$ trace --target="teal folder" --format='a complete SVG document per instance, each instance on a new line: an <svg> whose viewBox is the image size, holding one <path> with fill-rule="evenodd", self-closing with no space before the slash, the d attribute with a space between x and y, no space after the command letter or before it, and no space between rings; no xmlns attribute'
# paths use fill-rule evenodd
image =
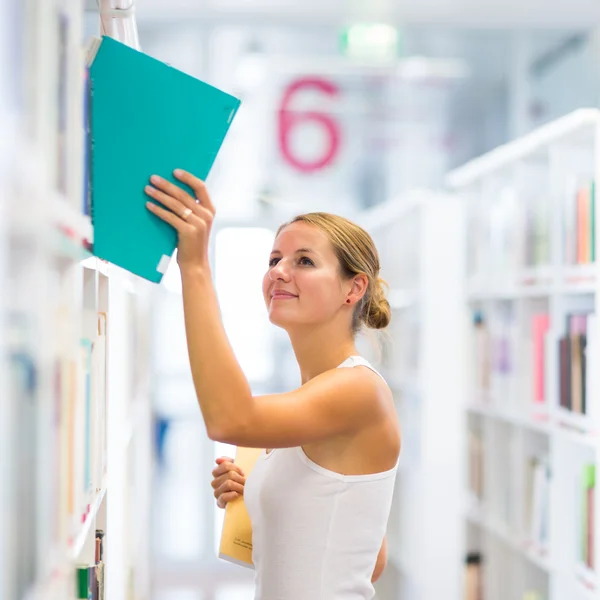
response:
<svg viewBox="0 0 600 600"><path fill-rule="evenodd" d="M194 194L173 176L174 169L181 168L205 180L209 173L240 104L238 99L210 85L109 37L104 36L91 47L88 57L89 71L89 95L88 120L90 149L89 180L89 206L94 232L92 250L93 254L152 282L160 283L177 244L177 231L148 211L145 205L150 199L143 190L151 175L155 173Z"/></svg>

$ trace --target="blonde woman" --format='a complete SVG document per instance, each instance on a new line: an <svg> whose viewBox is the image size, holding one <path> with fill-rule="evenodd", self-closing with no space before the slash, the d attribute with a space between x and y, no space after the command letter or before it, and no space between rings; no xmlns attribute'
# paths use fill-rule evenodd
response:
<svg viewBox="0 0 600 600"><path fill-rule="evenodd" d="M264 298L271 322L288 332L300 370L302 386L288 393L254 397L224 332L209 264L208 243L215 210L204 183L189 173L177 170L174 175L194 192L195 198L176 186L154 175L146 189L149 210L178 230L178 261L181 273L189 359L198 401L210 439L245 447L265 448L247 480L231 459L219 458L212 485L220 507L242 493L252 521L256 600L367 600L374 596L373 582L379 577L386 560L385 536L401 443L400 429L390 390L381 376L356 352L355 335L363 326L379 329L389 325L390 311L379 276L379 258L372 240L362 228L341 217L325 213L304 214L279 227L270 257L265 257ZM244 254L239 254L240 269L244 269Z"/></svg>

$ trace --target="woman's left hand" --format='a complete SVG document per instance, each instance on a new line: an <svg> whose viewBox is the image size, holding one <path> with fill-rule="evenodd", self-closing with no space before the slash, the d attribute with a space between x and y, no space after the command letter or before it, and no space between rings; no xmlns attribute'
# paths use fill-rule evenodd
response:
<svg viewBox="0 0 600 600"><path fill-rule="evenodd" d="M174 227L178 233L178 264L182 270L190 267L209 268L209 262L208 243L211 229L215 214L215 210L204 182L186 171L175 169L174 176L191 188L195 194L195 198L179 187L156 175L150 178L151 185L145 186L145 192L154 200L163 205L166 209L147 201L147 208L157 216Z"/></svg>

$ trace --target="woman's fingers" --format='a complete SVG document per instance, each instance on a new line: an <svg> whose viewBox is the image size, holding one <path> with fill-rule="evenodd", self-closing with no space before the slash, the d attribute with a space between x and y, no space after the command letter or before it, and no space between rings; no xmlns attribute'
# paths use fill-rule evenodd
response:
<svg viewBox="0 0 600 600"><path fill-rule="evenodd" d="M224 461L212 470L212 474L214 478L218 477L222 475L233 471L239 473L242 477L246 476L242 470L239 466L232 462Z"/></svg>
<svg viewBox="0 0 600 600"><path fill-rule="evenodd" d="M213 494L215 498L219 498L222 495L226 493L235 492L239 494L239 495L243 495L244 491L244 484L228 479L220 485L216 487Z"/></svg>
<svg viewBox="0 0 600 600"><path fill-rule="evenodd" d="M245 482L245 478L243 472L238 466L234 464L234 459L226 456L216 458L217 467L212 472L215 477L211 484L214 489L214 496L217 500L217 506L220 508L225 508L226 504L243 495L243 490Z"/></svg>
<svg viewBox="0 0 600 600"><path fill-rule="evenodd" d="M223 494L217 498L217 506L220 508L225 508L226 504L240 497L240 495L236 492L228 492Z"/></svg>
<svg viewBox="0 0 600 600"><path fill-rule="evenodd" d="M190 187L194 191L196 198L200 203L204 207L213 215L216 213L215 208L208 193L205 183L200 179L188 172L177 168L174 172L175 177Z"/></svg>
<svg viewBox="0 0 600 600"><path fill-rule="evenodd" d="M186 222L179 216L175 214L171 211L165 209L151 202L147 202L146 205L149 210L164 221L171 225L180 233L183 229L183 228L187 226Z"/></svg>
<svg viewBox="0 0 600 600"><path fill-rule="evenodd" d="M177 200L187 207L192 208L197 204L194 198L193 198L184 190L180 187L155 174L150 177L150 181L154 187L158 189L167 195Z"/></svg>
<svg viewBox="0 0 600 600"><path fill-rule="evenodd" d="M236 471L232 471L215 477L211 483L211 486L215 489L224 484L225 482L230 481L243 485L245 484L245 478Z"/></svg>
<svg viewBox="0 0 600 600"><path fill-rule="evenodd" d="M189 202L185 203L180 200L157 188L150 185L146 185L145 190L146 194L169 209L183 221L183 215L188 207L193 213L197 213L197 206L190 200Z"/></svg>
<svg viewBox="0 0 600 600"><path fill-rule="evenodd" d="M195 224L199 226L204 226L204 223L208 224L212 222L213 216L209 210L197 204L186 194L187 198L184 203L178 199L173 197L157 188L147 185L144 190L149 196L166 207L182 221L193 223L193 216L197 217L201 220L196 220ZM187 208L193 212L186 218L184 218ZM147 203L148 208L152 208L152 203Z"/></svg>

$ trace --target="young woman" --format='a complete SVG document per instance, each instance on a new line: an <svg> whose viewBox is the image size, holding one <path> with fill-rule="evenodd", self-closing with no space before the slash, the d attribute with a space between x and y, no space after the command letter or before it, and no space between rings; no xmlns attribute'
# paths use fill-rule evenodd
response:
<svg viewBox="0 0 600 600"><path fill-rule="evenodd" d="M252 522L256 600L364 600L374 597L373 584L385 566L385 536L400 448L400 429L390 390L381 376L356 352L355 336L360 327L385 328L391 313L379 276L379 259L372 240L364 230L344 218L319 212L300 216L279 228L263 282L263 293L271 322L288 332L301 372L302 386L293 392L254 397L230 346L223 327L209 265L208 243L215 210L204 183L189 173L177 170L174 175L194 192L195 198L176 186L154 175L145 192L156 202L147 202L148 209L178 230L178 261L181 273L189 361L200 407L210 439L236 445L269 449L262 453L247 481L231 459L219 459L212 483L220 506L243 493ZM240 255L240 269L244 269L244 256Z"/></svg>

